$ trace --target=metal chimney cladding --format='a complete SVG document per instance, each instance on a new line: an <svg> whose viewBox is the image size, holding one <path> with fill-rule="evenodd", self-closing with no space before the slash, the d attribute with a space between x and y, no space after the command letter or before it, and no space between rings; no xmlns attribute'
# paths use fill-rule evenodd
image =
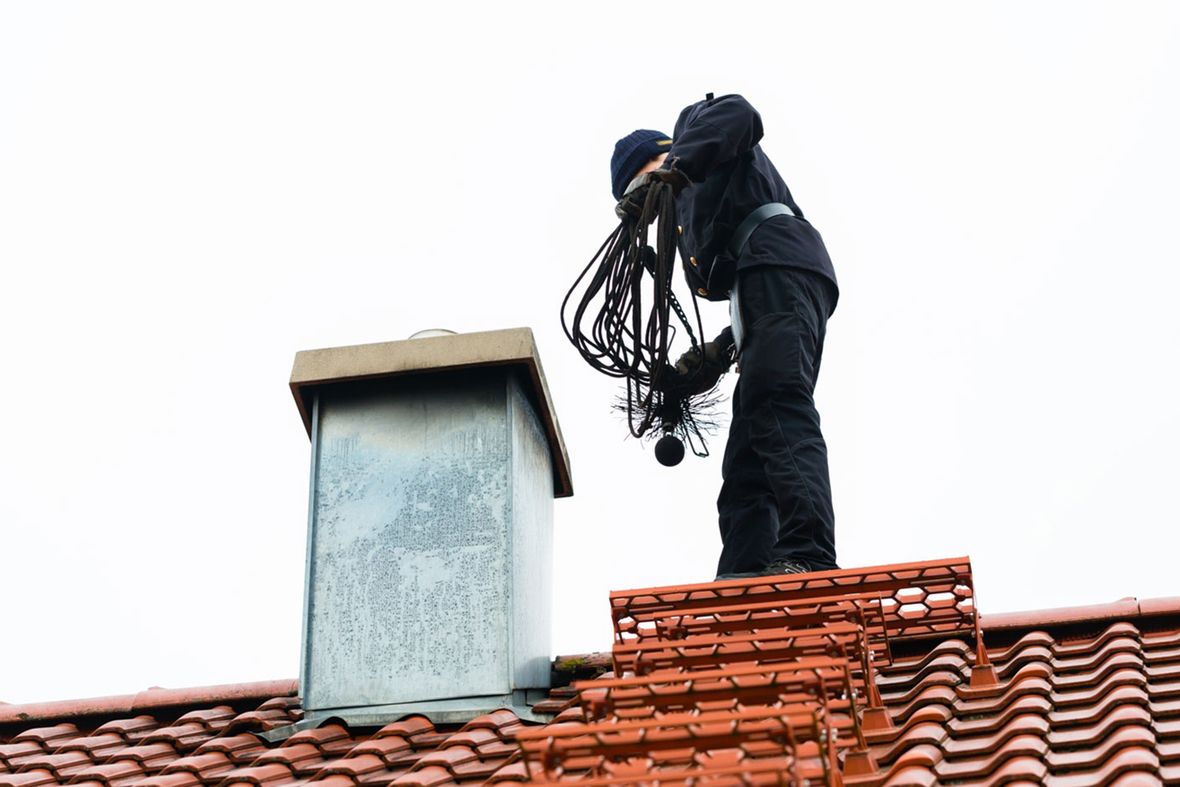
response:
<svg viewBox="0 0 1180 787"><path fill-rule="evenodd" d="M355 725L379 724L416 712L439 722L461 722L503 706L528 719L531 703L545 697L550 677L552 499L572 494L568 461L530 330L516 329L300 352L296 358L290 385L312 441L311 477L301 687L308 724L334 716Z"/></svg>

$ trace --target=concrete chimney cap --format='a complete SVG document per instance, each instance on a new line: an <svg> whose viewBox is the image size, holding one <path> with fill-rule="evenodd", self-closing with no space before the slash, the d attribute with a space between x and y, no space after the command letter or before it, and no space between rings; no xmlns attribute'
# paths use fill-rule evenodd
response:
<svg viewBox="0 0 1180 787"><path fill-rule="evenodd" d="M290 388L307 432L311 434L312 395L316 389L333 384L478 367L517 366L525 371L531 384L532 394L551 449L555 497L567 497L573 494L570 464L531 328L515 328L502 330L450 335L301 351L296 354L290 380Z"/></svg>

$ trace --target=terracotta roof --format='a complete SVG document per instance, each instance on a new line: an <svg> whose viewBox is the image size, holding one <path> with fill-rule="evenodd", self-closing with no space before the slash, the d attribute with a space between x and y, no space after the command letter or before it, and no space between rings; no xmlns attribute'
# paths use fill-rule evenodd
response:
<svg viewBox="0 0 1180 787"><path fill-rule="evenodd" d="M181 787L311 785L466 784L573 778L592 784L681 783L781 783L789 773L821 783L825 773L848 784L896 785L1038 783L1073 785L1180 783L1180 599L1124 600L1109 605L992 616L975 615L969 563L963 559L850 571L612 593L617 639L612 659L624 677L605 676L559 688L537 710L555 713L555 723L528 727L509 711L486 714L460 727L437 727L418 716L374 729L348 729L332 721L271 744L258 734L291 725L302 717L294 680L186 690L152 689L133 696L0 707L0 786ZM558 667L591 676L610 661L603 656L560 660Z"/></svg>

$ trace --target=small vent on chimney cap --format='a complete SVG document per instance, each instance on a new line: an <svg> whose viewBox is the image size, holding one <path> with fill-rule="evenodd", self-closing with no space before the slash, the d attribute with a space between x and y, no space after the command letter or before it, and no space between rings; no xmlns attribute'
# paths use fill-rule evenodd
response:
<svg viewBox="0 0 1180 787"><path fill-rule="evenodd" d="M448 329L438 328L431 328L418 331L412 334L409 338L414 339L456 335L456 332Z"/></svg>

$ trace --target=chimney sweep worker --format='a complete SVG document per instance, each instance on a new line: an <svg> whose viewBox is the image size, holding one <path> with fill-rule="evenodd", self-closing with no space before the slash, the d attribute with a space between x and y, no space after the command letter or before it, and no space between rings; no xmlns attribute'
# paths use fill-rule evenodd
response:
<svg viewBox="0 0 1180 787"><path fill-rule="evenodd" d="M733 396L733 414L722 464L722 486L717 501L722 548L716 579L800 573L837 568L827 451L813 397L824 344L826 322L836 307L838 292L834 270L820 235L804 217L782 177L758 144L764 134L760 115L741 95L709 96L681 111L672 138L653 130L638 130L617 141L611 163L612 187L620 212L642 206L649 184L655 179L674 184L681 256L689 286L706 300L730 300L731 326L703 347L705 370L713 370L714 383L736 354L741 372ZM696 350L683 354L676 366L681 375L692 374L703 362Z"/></svg>

